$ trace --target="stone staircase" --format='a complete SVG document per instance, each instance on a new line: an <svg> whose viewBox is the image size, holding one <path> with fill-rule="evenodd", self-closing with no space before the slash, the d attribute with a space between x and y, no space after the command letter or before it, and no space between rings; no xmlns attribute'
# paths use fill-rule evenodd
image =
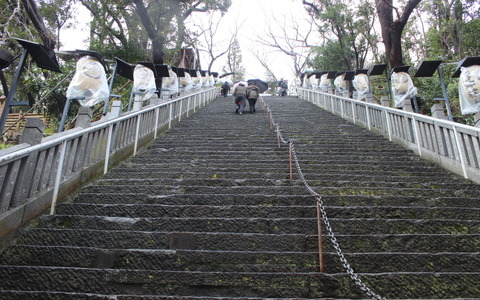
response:
<svg viewBox="0 0 480 300"><path fill-rule="evenodd" d="M289 180L289 153L285 145L278 149L276 137L258 104L257 114L234 115L232 99L214 101L158 138L149 148L90 184L59 206L55 216L43 216L26 228L0 253L0 299L364 299L369 297L350 279L325 233L323 238L325 273L319 273L318 243L315 198L310 195L296 173L293 180ZM294 139L300 165L310 186L320 194L337 240L347 260L366 285L380 295L389 299L469 299L480 298L480 187L418 158L414 154L371 133L293 97L266 98L284 137Z"/></svg>

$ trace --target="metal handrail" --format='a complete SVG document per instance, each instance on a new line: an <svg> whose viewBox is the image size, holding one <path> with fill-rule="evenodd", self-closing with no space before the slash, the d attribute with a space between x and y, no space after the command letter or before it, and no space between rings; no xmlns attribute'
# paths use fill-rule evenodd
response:
<svg viewBox="0 0 480 300"><path fill-rule="evenodd" d="M391 141L398 143L414 152L421 157L434 162L449 170L475 182L480 184L480 128L410 112L356 100L320 91L298 88L298 97L305 100L347 120L364 127L369 130L383 135Z"/></svg>
<svg viewBox="0 0 480 300"><path fill-rule="evenodd" d="M173 122L179 122L182 117L187 117L218 95L218 89L214 87L205 89L165 102L145 107L140 110L127 113L116 118L99 123L95 123L87 128L76 128L44 138L39 144L31 146L23 144L0 151L0 221L9 219L8 225L0 229L0 236L7 234L12 230L26 222L48 207L54 214L56 200L95 176L104 173L108 170L109 165L136 153L139 147L156 138L159 130L170 128Z"/></svg>

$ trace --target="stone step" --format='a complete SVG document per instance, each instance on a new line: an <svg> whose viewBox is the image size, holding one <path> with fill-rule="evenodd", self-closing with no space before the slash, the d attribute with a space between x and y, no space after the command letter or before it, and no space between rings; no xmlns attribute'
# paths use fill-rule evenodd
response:
<svg viewBox="0 0 480 300"><path fill-rule="evenodd" d="M153 185L172 186L174 185L204 187L214 187L223 186L227 187L238 186L250 186L248 187L263 186L268 187L272 186L279 187L284 186L297 188L301 186L302 182L298 180L276 179L257 178L239 179L218 178L217 173L212 173L209 178L160 178L152 176L137 178L128 177L120 178L103 178L96 181L95 185ZM466 182L421 182L383 181L347 180L318 179L320 180L308 180L308 184L314 188L318 187L322 188L333 187L345 188L349 187L358 188L370 188L374 187L398 189L424 189L447 190L467 190L471 193L480 193L480 186L477 188Z"/></svg>
<svg viewBox="0 0 480 300"><path fill-rule="evenodd" d="M197 194L193 195L179 194L175 194L152 196L142 193L87 193L86 192L75 196L72 200L73 203L96 204L147 204L170 205L212 205L216 206L227 205L247 205L270 206L308 206L315 205L316 199L310 195L274 195L252 194L248 195L238 194ZM459 196L455 197L449 196L450 197L410 196L397 196L393 195L381 196L351 195L339 196L329 195L321 197L324 205L329 206L399 206L420 207L424 206L435 207L457 207L462 208L466 207L479 208L480 202L473 198Z"/></svg>
<svg viewBox="0 0 480 300"><path fill-rule="evenodd" d="M363 298L359 288L354 286L347 274L291 273L252 273L244 272L236 273L159 271L94 269L43 267L1 266L0 275L3 279L4 291L18 288L22 291L45 291L65 293L69 292L108 295L139 295L162 294L179 296L202 295L209 297L248 297L279 298L320 298L324 297L337 298ZM479 273L458 272L440 273L406 273L358 274L368 285L376 287L376 292L385 297L399 299L414 298L420 295L440 295L444 298L474 298L480 291L480 287L474 284ZM31 286L33 281L37 282L37 286Z"/></svg>
<svg viewBox="0 0 480 300"><path fill-rule="evenodd" d="M433 177L431 173L418 171L414 173L404 174L399 174L397 170L370 171L366 170L311 170L308 172L302 169L307 181L319 179L340 180L364 180L368 178L370 181L407 182L422 182L431 183L454 182L471 184L471 182L455 175L444 172ZM174 178L182 178L182 176L193 178L212 178L212 172L206 170L186 171L176 167L175 169L162 167L162 164L153 164L156 168L146 168L141 164L133 164L125 165L112 169L102 177L102 179L117 178L134 178L142 176L151 177ZM285 179L284 174L290 170L283 164L277 167L272 166L267 170L258 169L254 171L244 172L238 171L234 173L229 169L225 168L218 168L215 173L220 178L269 178L276 176L275 178ZM294 168L294 178L297 178L297 172Z"/></svg>
<svg viewBox="0 0 480 300"><path fill-rule="evenodd" d="M317 272L319 268L319 254L315 252L226 251L143 249L106 249L78 247L35 246L27 245L14 245L3 252L0 258L0 265L70 267L89 268L130 269L184 271L234 272ZM408 272L477 272L480 261L480 253L411 253L398 252L394 253L344 253L346 259L355 271L363 273ZM332 274L345 272L345 270L336 253L332 252L323 252L324 272Z"/></svg>
<svg viewBox="0 0 480 300"><path fill-rule="evenodd" d="M85 187L82 192L91 193L135 193L152 195L156 196L160 195L181 194L238 194L251 195L255 194L272 195L304 195L308 194L307 188L300 186L250 186L241 184L242 180L238 180L235 186L192 186L174 185L168 186L136 184L135 186L125 184L114 186L93 184ZM313 190L322 196L333 195L337 195L341 196L348 195L383 196L395 195L399 196L448 197L452 195L470 197L475 197L478 193L477 189L454 190L446 189L405 188L375 187L350 186L344 187L329 187L315 186ZM212 181L212 184L216 182Z"/></svg>
<svg viewBox="0 0 480 300"><path fill-rule="evenodd" d="M181 218L169 217L147 218L125 217L83 216L56 215L42 217L41 222L38 226L45 228L54 228L58 226L70 229L113 230L154 231L217 232L256 233L269 234L315 234L317 230L317 221L316 217L306 218L223 218L203 217L197 218L189 217ZM434 234L480 234L480 220L461 220L453 219L449 220L425 219L400 219L366 218L347 219L343 218L328 218L335 232L341 234L370 234L374 233L383 234L429 233Z"/></svg>
<svg viewBox="0 0 480 300"><path fill-rule="evenodd" d="M233 300L237 299L242 300L255 300L274 299L272 298L240 297L226 297L190 296L186 296L152 295L103 295L88 293L80 293L36 291L0 291L0 297L4 297L1 299L17 299L28 300L51 299L61 299L84 300L98 299L101 300L135 300L139 299L144 300L207 300ZM310 299L315 300L331 300L331 298L302 298L296 297L291 299L306 300Z"/></svg>
<svg viewBox="0 0 480 300"><path fill-rule="evenodd" d="M64 292L74 292L110 295L121 294L136 294L199 295L222 297L233 295L240 297L256 297L260 296L269 297L333 297L337 296L338 280L333 276L316 273L252 273L244 272L240 273L192 272L145 270L91 269L52 267L38 267L0 266L0 276L5 279L2 285L8 290L14 287L24 291L34 290ZM31 284L32 280L38 282L34 288Z"/></svg>
<svg viewBox="0 0 480 300"><path fill-rule="evenodd" d="M109 205L81 204L62 204L57 207L56 213L60 215L83 215L117 217L135 217L139 218L166 217L192 217L233 218L247 217L254 218L316 218L316 206L312 200L311 205L295 206L222 205L172 205L150 204L113 204ZM418 219L443 219L476 220L480 214L480 208L425 207L393 206L384 207L370 206L325 206L329 218L355 218Z"/></svg>
<svg viewBox="0 0 480 300"><path fill-rule="evenodd" d="M208 250L259 251L318 252L318 236L303 234L286 234L280 235L266 234L183 232L116 231L105 231L99 230L42 228L44 229L30 229L15 242L19 245L32 245L70 247L92 247L104 249L175 249ZM432 253L477 252L480 235L476 234L400 234L396 235L388 234L350 235L334 234L343 251L352 253L363 252L425 252ZM323 242L324 250L328 252L334 251L328 236L323 236Z"/></svg>

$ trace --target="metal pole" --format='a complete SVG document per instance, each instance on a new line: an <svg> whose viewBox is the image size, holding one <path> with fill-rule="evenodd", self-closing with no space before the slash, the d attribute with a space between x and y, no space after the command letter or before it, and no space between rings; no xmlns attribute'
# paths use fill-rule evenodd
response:
<svg viewBox="0 0 480 300"><path fill-rule="evenodd" d="M60 185L63 168L64 161L66 150L67 141L66 140L61 144L60 154L55 181L54 189L52 199L50 211L50 215L53 215L55 212L55 208L57 200L59 189L59 185Z"/></svg>
<svg viewBox="0 0 480 300"><path fill-rule="evenodd" d="M280 130L278 124L276 128L277 130L277 140L278 148L281 148L280 139Z"/></svg>
<svg viewBox="0 0 480 300"><path fill-rule="evenodd" d="M3 112L0 119L0 133L4 134L3 133L4 128L10 109L10 105L13 101L20 79L21 75L23 71L27 55L28 55L28 52L25 48L22 53L21 57L19 61L19 65L17 67L10 91L8 92L7 99L6 99L4 107Z"/></svg>
<svg viewBox="0 0 480 300"><path fill-rule="evenodd" d="M290 141L289 144L289 160L290 176L290 180L293 180L293 166L292 159L293 161L292 145L292 141Z"/></svg>
<svg viewBox="0 0 480 300"><path fill-rule="evenodd" d="M109 86L109 92L110 96L112 94L113 86L117 71L118 65L118 63L115 63L114 71L113 72L110 79ZM109 101L110 97L108 97L105 101L103 110L102 114L105 115L106 115Z"/></svg>
<svg viewBox="0 0 480 300"><path fill-rule="evenodd" d="M64 127L68 113L69 108L71 101L71 99L67 98L63 112L61 120L59 124L58 132L62 132L64 129Z"/></svg>
<svg viewBox="0 0 480 300"><path fill-rule="evenodd" d="M321 273L324 273L323 250L322 237L322 229L321 222L322 222L321 213L320 204L317 200L317 221L318 237L319 257L319 269Z"/></svg>
<svg viewBox="0 0 480 300"><path fill-rule="evenodd" d="M439 80L441 85L443 97L445 100L445 104L447 112L448 118L451 121L453 121L453 116L451 110L450 104L444 81L443 74L443 72L440 67L438 68Z"/></svg>

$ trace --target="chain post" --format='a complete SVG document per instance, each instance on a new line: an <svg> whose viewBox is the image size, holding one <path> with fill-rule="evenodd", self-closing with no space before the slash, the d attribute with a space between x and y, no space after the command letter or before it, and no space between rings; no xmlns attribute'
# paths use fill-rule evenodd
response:
<svg viewBox="0 0 480 300"><path fill-rule="evenodd" d="M293 141L290 140L289 143L289 160L290 176L290 180L293 180L293 166L292 162L293 158Z"/></svg>
<svg viewBox="0 0 480 300"><path fill-rule="evenodd" d="M322 236L322 228L321 223L322 221L320 203L320 198L318 198L316 207L317 209L317 217L318 237L319 257L319 267L320 273L324 273L323 251Z"/></svg>
<svg viewBox="0 0 480 300"><path fill-rule="evenodd" d="M277 142L278 148L281 148L280 139L280 130L279 125L276 126L277 136Z"/></svg>
<svg viewBox="0 0 480 300"><path fill-rule="evenodd" d="M317 199L317 222L319 238L319 262L320 272L323 272L323 246L321 243L322 239L321 232L321 220L325 225L326 231L337 254L351 280L352 280L359 289L374 300L384 300L386 299L377 294L364 284L357 274L354 273L354 271L347 261L338 243L330 224L320 195L312 189L306 180L301 169L294 146L293 140L289 139L290 172L290 179L293 180L293 162L294 162L299 176L303 184L310 194Z"/></svg>

